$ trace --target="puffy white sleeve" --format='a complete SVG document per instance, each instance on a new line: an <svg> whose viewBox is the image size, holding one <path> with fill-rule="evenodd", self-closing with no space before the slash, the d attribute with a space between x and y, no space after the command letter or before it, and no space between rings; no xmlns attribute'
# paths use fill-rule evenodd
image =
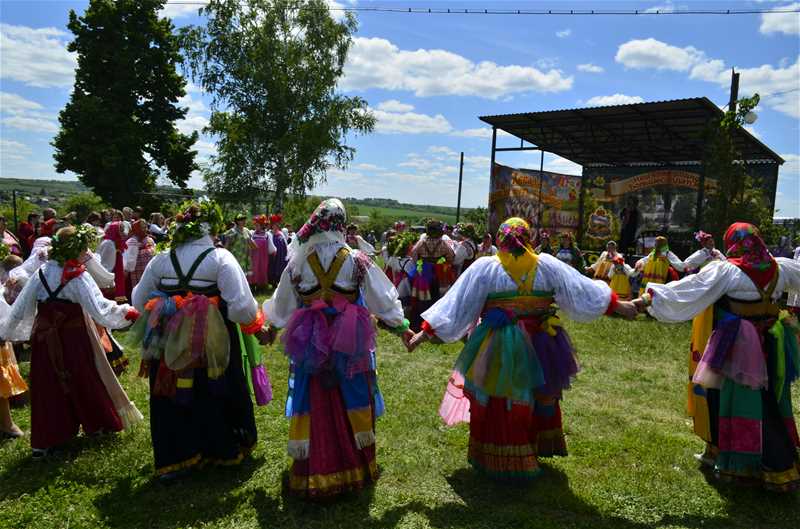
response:
<svg viewBox="0 0 800 529"><path fill-rule="evenodd" d="M554 299L560 309L571 319L582 322L587 322L595 319L605 314L608 309L612 295L610 287L604 281L590 279L569 265L551 256L546 257L540 256L540 263L536 274L544 274L546 282L554 292ZM542 266L544 260L547 266Z"/></svg>
<svg viewBox="0 0 800 529"><path fill-rule="evenodd" d="M713 262L701 269L699 273L687 276L680 280L665 284L648 283L647 290L652 292L652 304L647 311L656 319L666 322L680 322L690 320L722 297L731 287L735 285L737 269L732 265L722 262Z"/></svg>
<svg viewBox="0 0 800 529"><path fill-rule="evenodd" d="M167 254L164 253L154 256L146 266L142 276L137 284L133 289L131 299L133 306L141 312L143 312L145 303L148 301L150 294L158 289L158 283L159 279L156 275L155 270L159 260L166 258Z"/></svg>
<svg viewBox="0 0 800 529"><path fill-rule="evenodd" d="M273 236L272 232L267 231L266 234L267 244L268 254L271 255L275 254L277 251L277 249L274 243Z"/></svg>
<svg viewBox="0 0 800 529"><path fill-rule="evenodd" d="M677 271L682 272L686 269L685 263L677 257L678 256L669 250L667 257L670 263Z"/></svg>
<svg viewBox="0 0 800 529"><path fill-rule="evenodd" d="M600 264L606 259L607 255L607 251L603 251L595 262L588 267L595 271L596 271Z"/></svg>
<svg viewBox="0 0 800 529"><path fill-rule="evenodd" d="M784 280L784 291L800 292L800 261L795 260L788 258L783 258L777 257L776 261L779 267L779 272Z"/></svg>
<svg viewBox="0 0 800 529"><path fill-rule="evenodd" d="M139 250L140 248L140 242L134 237L130 237L126 243L127 247L123 254L123 268L125 272L132 272L135 268Z"/></svg>
<svg viewBox="0 0 800 529"><path fill-rule="evenodd" d="M107 328L114 329L121 329L129 326L132 322L125 319L132 306L126 304L118 304L114 301L106 299L95 282L89 274L84 273L68 282L59 296L64 297L75 303L79 303L82 307L94 321Z"/></svg>
<svg viewBox="0 0 800 529"><path fill-rule="evenodd" d="M637 271L641 271L647 263L649 259L649 256L644 256L635 263L635 268Z"/></svg>
<svg viewBox="0 0 800 529"><path fill-rule="evenodd" d="M359 248L358 249L365 253L369 255L375 255L376 251L373 245L368 242L360 236L358 236L358 244Z"/></svg>
<svg viewBox="0 0 800 529"><path fill-rule="evenodd" d="M300 301L294 287L290 271L290 267L286 267L282 273L278 286L272 296L264 302L262 309L268 321L273 325L279 328L285 327L293 313L300 306Z"/></svg>
<svg viewBox="0 0 800 529"><path fill-rule="evenodd" d="M684 262L686 270L695 270L700 268L706 260L706 253L702 249L695 252L688 257Z"/></svg>
<svg viewBox="0 0 800 529"><path fill-rule="evenodd" d="M380 268L370 263L367 267L362 286L362 293L367 309L387 325L391 327L396 327L402 324L404 320L404 312L396 288Z"/></svg>
<svg viewBox="0 0 800 529"><path fill-rule="evenodd" d="M626 276L629 277L633 276L636 273L635 270L626 263L623 263L623 269ZM613 278L616 272L616 266L610 266L607 276L609 279Z"/></svg>
<svg viewBox="0 0 800 529"><path fill-rule="evenodd" d="M41 284L38 274L34 274L27 281L24 287L14 302L11 306L11 310L4 316L0 317L0 338L9 341L26 341L30 339L31 333L36 315L38 300L38 294Z"/></svg>
<svg viewBox="0 0 800 529"><path fill-rule="evenodd" d="M258 310L258 304L252 294L245 273L233 255L227 250L217 249L216 253L220 260L217 282L221 297L228 305L228 317L231 321L247 325L255 320Z"/></svg>
<svg viewBox="0 0 800 529"><path fill-rule="evenodd" d="M115 283L115 275L104 268L98 255L88 251L90 257L83 263L87 271L95 281L99 288L103 289L113 287Z"/></svg>
<svg viewBox="0 0 800 529"><path fill-rule="evenodd" d="M113 272L116 260L116 247L113 241L109 240L103 240L100 244L97 250L97 253L100 258L102 264L108 271Z"/></svg>
<svg viewBox="0 0 800 529"><path fill-rule="evenodd" d="M468 251L465 243L460 243L456 245L454 253L453 264L457 266L462 265L468 257Z"/></svg>
<svg viewBox="0 0 800 529"><path fill-rule="evenodd" d="M454 342L462 338L478 319L483 309L490 287L490 281L485 280L485 273L493 260L486 258L476 260L457 280L444 296L429 309L422 314L422 318L432 327L437 337L448 343Z"/></svg>

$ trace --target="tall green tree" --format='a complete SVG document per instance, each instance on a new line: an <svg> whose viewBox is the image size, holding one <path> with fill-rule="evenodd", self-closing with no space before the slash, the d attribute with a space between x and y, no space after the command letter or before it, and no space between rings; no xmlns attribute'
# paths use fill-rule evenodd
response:
<svg viewBox="0 0 800 529"><path fill-rule="evenodd" d="M375 122L362 98L344 96L336 92L356 26L355 18L349 13L340 21L334 20L324 0L212 0L202 9L207 25L184 28L183 34L188 66L194 78L213 98L211 119L206 131L218 138L217 151L204 175L208 191L229 197L232 193L244 200L254 196L272 195L274 208L281 209L287 194L301 196L325 179L325 170L332 165L343 169L353 158L354 148L344 143L348 132L366 133L372 130Z"/></svg>
<svg viewBox="0 0 800 529"><path fill-rule="evenodd" d="M184 188L192 171L198 169L193 159L197 153L192 148L198 137L196 132L186 136L177 130L176 121L184 118L188 109L177 106L178 99L185 95L185 81L175 70L181 59L179 41L170 20L157 16L165 0L92 0L82 17L70 10L68 27L75 37L67 49L77 53L78 63L73 91L69 101L59 116L60 130L54 140L56 168L59 172L71 171L106 202L117 206L139 204L153 199L140 193L153 191L158 177L162 176L174 184Z"/></svg>
<svg viewBox="0 0 800 529"><path fill-rule="evenodd" d="M710 191L702 216L702 228L716 236L719 243L728 226L734 222L748 222L758 225L766 239L773 239L781 229L772 223L772 210L763 191L763 182L749 175L741 153L736 146L735 138L744 123L744 116L759 104L759 94L739 100L735 111L729 110L718 119L711 123L707 132L707 148L704 162L705 178L716 180L716 187Z"/></svg>

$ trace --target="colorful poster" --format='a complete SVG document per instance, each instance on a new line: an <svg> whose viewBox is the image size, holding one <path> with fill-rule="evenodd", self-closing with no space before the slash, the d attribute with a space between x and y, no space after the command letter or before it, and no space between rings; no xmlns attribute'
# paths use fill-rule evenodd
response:
<svg viewBox="0 0 800 529"><path fill-rule="evenodd" d="M576 232L579 225L579 200L581 185L581 177L543 171L513 168L495 163L492 173L490 185L489 210L490 214L489 222L491 231L496 230L501 222L507 218L515 216L524 218L533 226L547 229L553 232L571 231Z"/></svg>

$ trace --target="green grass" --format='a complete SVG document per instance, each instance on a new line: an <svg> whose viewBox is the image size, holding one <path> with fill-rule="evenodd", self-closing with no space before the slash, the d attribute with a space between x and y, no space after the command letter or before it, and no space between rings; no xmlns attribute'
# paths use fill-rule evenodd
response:
<svg viewBox="0 0 800 529"><path fill-rule="evenodd" d="M467 427L445 428L437 416L438 403L459 346L425 346L409 355L394 336L382 333L379 340L380 383L387 403L387 414L378 421L378 461L383 475L373 489L321 504L309 503L287 496L283 483L290 461L285 452L287 421L281 413L286 390L287 362L275 347L266 356L275 392L275 402L257 411L260 440L253 457L237 468L209 468L169 488L152 481L152 456L147 422L132 431L102 439L76 439L64 453L47 462L30 461L28 440L0 444L0 528L102 527L125 528L388 528L392 527L475 528L678 528L788 528L800 525L800 496L775 494L723 484L700 472L691 455L701 448L685 415L686 354L689 338L689 325L669 326L643 320L631 323L607 318L592 324L567 324L580 355L582 371L563 404L570 457L544 460L542 476L529 485L498 484L481 478L466 463ZM146 383L133 377L134 366L122 381L143 413L148 414ZM13 410L21 427L29 428L29 409Z"/></svg>
<svg viewBox="0 0 800 529"><path fill-rule="evenodd" d="M456 218L455 214L449 214L441 212L423 211L410 209L372 206L357 204L358 215L363 216L368 216L373 211L377 211L384 217L394 219L400 219L404 220L408 223L417 224L426 218L436 218L442 221L454 225Z"/></svg>

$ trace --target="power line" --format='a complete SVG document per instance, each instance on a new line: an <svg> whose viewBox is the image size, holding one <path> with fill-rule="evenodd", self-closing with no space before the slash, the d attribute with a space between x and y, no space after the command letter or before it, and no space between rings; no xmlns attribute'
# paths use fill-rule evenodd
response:
<svg viewBox="0 0 800 529"><path fill-rule="evenodd" d="M325 6L330 11L336 11L360 13L436 14L468 15L557 16L636 16L659 15L747 15L800 13L800 8L758 9L722 9L654 10L648 9L644 10L632 9L627 10L613 9L540 9L536 10L526 9L484 9L424 8L375 7L359 6L342 7ZM195 0L169 0L166 5L191 5L206 6L206 2ZM311 9L308 7L298 7L295 9Z"/></svg>

